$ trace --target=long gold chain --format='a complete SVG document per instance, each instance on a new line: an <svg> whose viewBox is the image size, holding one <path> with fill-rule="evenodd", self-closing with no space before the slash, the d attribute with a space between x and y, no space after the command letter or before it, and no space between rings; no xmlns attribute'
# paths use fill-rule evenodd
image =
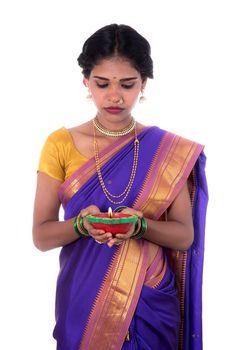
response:
<svg viewBox="0 0 234 350"><path fill-rule="evenodd" d="M125 189L121 194L117 195L110 193L105 184L101 173L101 168L100 164L99 153L98 144L96 139L95 126L93 126L94 144L94 151L96 167L97 172L100 184L104 193L106 197L111 203L116 204L120 204L124 202L124 201L127 197L132 187L135 177L137 169L139 154L139 141L137 137L136 126L134 129L135 133L134 148L134 156L132 169L129 181ZM117 201L116 201L111 198L119 198L121 197L124 196L121 200Z"/></svg>
<svg viewBox="0 0 234 350"><path fill-rule="evenodd" d="M136 125L136 122L133 117L129 125L123 129L121 130L114 131L106 129L98 120L97 115L93 120L93 124L98 131L106 136L114 137L118 137L127 135L129 133L134 129Z"/></svg>

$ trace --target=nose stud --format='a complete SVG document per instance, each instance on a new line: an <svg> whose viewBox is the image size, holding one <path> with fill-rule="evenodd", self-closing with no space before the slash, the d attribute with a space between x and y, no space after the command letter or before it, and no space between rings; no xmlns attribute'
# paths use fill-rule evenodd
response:
<svg viewBox="0 0 234 350"><path fill-rule="evenodd" d="M112 102L118 104L116 105L120 105L123 104L124 100L121 98L119 99L113 99L111 100Z"/></svg>

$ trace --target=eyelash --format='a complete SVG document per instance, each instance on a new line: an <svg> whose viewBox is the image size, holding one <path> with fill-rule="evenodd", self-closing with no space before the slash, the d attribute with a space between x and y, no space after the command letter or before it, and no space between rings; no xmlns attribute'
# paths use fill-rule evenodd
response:
<svg viewBox="0 0 234 350"><path fill-rule="evenodd" d="M131 89L134 85L135 84L128 85L122 84L122 87L125 89ZM103 88L103 89L107 87L108 87L108 83L104 84L102 84L96 83L99 88Z"/></svg>

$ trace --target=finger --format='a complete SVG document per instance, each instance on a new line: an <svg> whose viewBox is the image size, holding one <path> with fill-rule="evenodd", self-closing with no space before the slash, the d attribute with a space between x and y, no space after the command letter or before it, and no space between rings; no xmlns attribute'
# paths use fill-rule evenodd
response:
<svg viewBox="0 0 234 350"><path fill-rule="evenodd" d="M117 244L115 243L117 242L116 239L111 239L107 241L107 246L111 248L112 247Z"/></svg>
<svg viewBox="0 0 234 350"><path fill-rule="evenodd" d="M128 208L124 208L121 212L121 213L133 215L135 211L134 209L130 208L126 207Z"/></svg>
<svg viewBox="0 0 234 350"><path fill-rule="evenodd" d="M81 216L86 216L90 214L92 215L100 213L100 209L96 206L94 205L92 205L88 207L81 210L80 213Z"/></svg>
<svg viewBox="0 0 234 350"><path fill-rule="evenodd" d="M88 231L89 235L93 237L97 237L105 235L105 231L104 230L100 230L94 229L92 225L86 221L84 219L83 221L83 227ZM105 236L108 238L111 236L109 235Z"/></svg>
<svg viewBox="0 0 234 350"><path fill-rule="evenodd" d="M101 234L105 233L105 231L100 229L96 230L98 229L93 228L92 224L88 222L84 217L83 220L83 226L90 232L94 234L97 232L97 233L101 233Z"/></svg>
<svg viewBox="0 0 234 350"><path fill-rule="evenodd" d="M125 241L121 240L120 240L116 238L111 238L113 239L109 239L108 243L110 243L112 245L119 245L123 243Z"/></svg>
<svg viewBox="0 0 234 350"><path fill-rule="evenodd" d="M110 248L115 244L111 241L109 241L106 243L109 248Z"/></svg>
<svg viewBox="0 0 234 350"><path fill-rule="evenodd" d="M102 242L95 239L95 242L99 244L102 244L106 242Z"/></svg>
<svg viewBox="0 0 234 350"><path fill-rule="evenodd" d="M97 236L91 236L96 242L101 244L105 244L109 242L111 238L110 237L106 235L100 235L102 236L95 235Z"/></svg>
<svg viewBox="0 0 234 350"><path fill-rule="evenodd" d="M92 235L98 237L103 238L105 237L112 238L112 234L108 232L106 232L103 230L98 230L91 228L91 230L90 231Z"/></svg>
<svg viewBox="0 0 234 350"><path fill-rule="evenodd" d="M112 239L112 234L108 233L104 233L94 232L95 233L90 232L91 237L94 238L94 239L105 243L111 239Z"/></svg>
<svg viewBox="0 0 234 350"><path fill-rule="evenodd" d="M92 226L84 217L83 219L83 225L89 232L92 228Z"/></svg>
<svg viewBox="0 0 234 350"><path fill-rule="evenodd" d="M126 208L122 210L122 213L131 215L135 215L139 217L140 218L144 217L143 216L143 213L141 211L130 208Z"/></svg>
<svg viewBox="0 0 234 350"><path fill-rule="evenodd" d="M129 231L123 234L119 233L116 234L115 237L122 240L126 240L130 238L133 234L135 230L135 224L133 224L129 230Z"/></svg>
<svg viewBox="0 0 234 350"><path fill-rule="evenodd" d="M116 234L115 237L119 240L124 240L128 239L131 235L130 235L126 233L127 234Z"/></svg>

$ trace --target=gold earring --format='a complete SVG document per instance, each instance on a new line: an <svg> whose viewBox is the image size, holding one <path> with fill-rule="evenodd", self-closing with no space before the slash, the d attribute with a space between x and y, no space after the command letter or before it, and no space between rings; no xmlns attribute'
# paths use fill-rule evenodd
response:
<svg viewBox="0 0 234 350"><path fill-rule="evenodd" d="M139 103L143 103L144 102L147 100L145 96L144 95L144 90L141 91L142 95L139 99Z"/></svg>
<svg viewBox="0 0 234 350"><path fill-rule="evenodd" d="M86 98L89 102L92 98L92 96L89 90L88 91L88 96L87 94Z"/></svg>

